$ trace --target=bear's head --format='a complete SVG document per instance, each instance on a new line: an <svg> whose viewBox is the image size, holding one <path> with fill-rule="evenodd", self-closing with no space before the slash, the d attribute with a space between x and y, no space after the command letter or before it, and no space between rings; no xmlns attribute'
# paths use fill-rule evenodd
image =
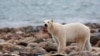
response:
<svg viewBox="0 0 100 56"><path fill-rule="evenodd" d="M47 28L51 28L52 26L53 20L45 20L44 22L44 26Z"/></svg>

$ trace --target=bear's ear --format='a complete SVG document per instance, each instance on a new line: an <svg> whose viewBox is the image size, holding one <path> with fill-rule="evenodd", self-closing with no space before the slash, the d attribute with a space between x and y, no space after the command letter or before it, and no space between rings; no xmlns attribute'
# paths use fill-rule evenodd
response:
<svg viewBox="0 0 100 56"><path fill-rule="evenodd" d="M53 22L53 20L50 21Z"/></svg>

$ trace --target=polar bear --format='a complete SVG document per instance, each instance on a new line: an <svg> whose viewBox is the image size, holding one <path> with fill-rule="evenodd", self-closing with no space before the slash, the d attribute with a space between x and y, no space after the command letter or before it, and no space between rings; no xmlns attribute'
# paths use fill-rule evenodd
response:
<svg viewBox="0 0 100 56"><path fill-rule="evenodd" d="M90 37L90 31L89 27L88 27L81 23L71 23L64 25L63 25L59 23L53 22L53 20L45 20L44 23L45 28L46 27L48 31L52 36L54 40L58 45L57 53L60 54L64 54L66 47L66 43L69 42L76 42L78 45L78 50L81 51L85 49L89 51L91 50Z"/></svg>

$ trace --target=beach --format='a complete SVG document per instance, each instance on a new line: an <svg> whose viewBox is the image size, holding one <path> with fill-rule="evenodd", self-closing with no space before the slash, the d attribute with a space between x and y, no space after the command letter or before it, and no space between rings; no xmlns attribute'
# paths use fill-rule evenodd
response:
<svg viewBox="0 0 100 56"><path fill-rule="evenodd" d="M56 53L57 49L57 45L55 43L52 39L52 37L45 28L41 25L42 26L30 26L20 27L10 28L8 27L4 28L0 28L0 56L40 56L38 55L43 56L51 56L51 54ZM92 46L92 50L90 52L88 51L84 51L78 52L77 49L76 43L68 43L66 47L66 54L65 56L68 56L66 55L70 56L100 56L100 24L98 23L85 23L85 25L89 26L89 27L91 30L91 39L90 41Z"/></svg>

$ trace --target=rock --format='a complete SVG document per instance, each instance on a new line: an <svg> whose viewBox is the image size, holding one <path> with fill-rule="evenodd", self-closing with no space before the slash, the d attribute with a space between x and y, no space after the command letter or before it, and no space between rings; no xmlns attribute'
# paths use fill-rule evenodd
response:
<svg viewBox="0 0 100 56"><path fill-rule="evenodd" d="M38 46L44 48L46 47L47 42L42 42L38 43Z"/></svg>
<svg viewBox="0 0 100 56"><path fill-rule="evenodd" d="M42 55L48 53L45 51L46 50L40 47L34 47L33 50L34 54Z"/></svg>
<svg viewBox="0 0 100 56"><path fill-rule="evenodd" d="M23 42L20 42L16 44L19 45L26 47L28 46L28 43Z"/></svg>
<svg viewBox="0 0 100 56"><path fill-rule="evenodd" d="M96 53L100 52L100 48L98 47L92 47L92 52L95 52Z"/></svg>
<svg viewBox="0 0 100 56"><path fill-rule="evenodd" d="M43 56L51 56L51 54L43 54L45 55L40 55Z"/></svg>
<svg viewBox="0 0 100 56"><path fill-rule="evenodd" d="M35 47L31 49L29 50L31 51L27 51L21 52L20 53L21 56L26 56L24 55L29 56L36 56L43 55L47 53L43 48L39 47Z"/></svg>
<svg viewBox="0 0 100 56"><path fill-rule="evenodd" d="M99 29L91 29L91 33L95 33L99 32Z"/></svg>
<svg viewBox="0 0 100 56"><path fill-rule="evenodd" d="M36 26L35 28L34 26L34 30L35 34L36 32L40 32L40 31L42 28L42 26Z"/></svg>
<svg viewBox="0 0 100 56"><path fill-rule="evenodd" d="M5 33L12 31L10 29L6 27L7 28L0 29L1 32L7 32Z"/></svg>
<svg viewBox="0 0 100 56"><path fill-rule="evenodd" d="M67 46L65 52L68 54L72 52L77 52L77 46Z"/></svg>
<svg viewBox="0 0 100 56"><path fill-rule="evenodd" d="M19 28L21 31L27 33L34 32L34 30L33 26L26 26L28 27L23 27Z"/></svg>
<svg viewBox="0 0 100 56"><path fill-rule="evenodd" d="M50 42L46 44L44 48L47 52L56 51L57 51L57 45L53 43L50 43Z"/></svg>
<svg viewBox="0 0 100 56"><path fill-rule="evenodd" d="M15 33L20 35L25 33L23 33L23 32L18 30L18 31L15 32Z"/></svg>
<svg viewBox="0 0 100 56"><path fill-rule="evenodd" d="M2 42L6 42L5 41L4 39L0 39L0 43Z"/></svg>
<svg viewBox="0 0 100 56"><path fill-rule="evenodd" d="M0 43L0 49L5 50L12 51L14 49L15 45L7 42L2 42L4 43Z"/></svg>
<svg viewBox="0 0 100 56"><path fill-rule="evenodd" d="M41 39L45 38L44 39L50 38L50 35L47 33L41 32L39 32L35 34L35 37L38 38L43 38Z"/></svg>
<svg viewBox="0 0 100 56"><path fill-rule="evenodd" d="M100 47L100 40L96 43L95 47Z"/></svg>
<svg viewBox="0 0 100 56"><path fill-rule="evenodd" d="M57 50L57 46L58 47L56 43L52 40L52 36L48 33L47 29L42 26L25 26L27 27L12 28L7 28L9 27L3 28L1 28L0 31L0 56L51 56L51 54L55 54ZM91 52L85 51L78 52L77 49L77 44L75 43L70 42L69 41L68 46L66 46L66 54L69 54L68 55L69 56L92 56L90 55L95 56L100 56L100 47L99 49L100 45L100 24L96 23L87 23L86 25L90 27L91 31L91 38L90 40L93 47L92 46L92 50ZM65 24L64 22L63 24ZM56 56L58 56L57 54ZM67 55L64 55L66 56L67 56Z"/></svg>
<svg viewBox="0 0 100 56"><path fill-rule="evenodd" d="M43 39L37 39L33 42L38 43L43 42L45 40Z"/></svg>
<svg viewBox="0 0 100 56"><path fill-rule="evenodd" d="M92 46L95 46L100 39L100 33L95 33L91 34L90 43L91 41Z"/></svg>
<svg viewBox="0 0 100 56"><path fill-rule="evenodd" d="M30 43L29 42L28 47L38 47L38 44L36 43Z"/></svg>
<svg viewBox="0 0 100 56"><path fill-rule="evenodd" d="M71 56L92 56L92 54L91 53L86 51L81 51L83 52L72 52L68 55Z"/></svg>
<svg viewBox="0 0 100 56"><path fill-rule="evenodd" d="M18 40L20 41L19 42L31 43L32 43L37 40L36 39L35 37L27 37L23 39Z"/></svg>
<svg viewBox="0 0 100 56"><path fill-rule="evenodd" d="M91 28L100 28L100 24L98 23L85 23L85 25L89 26Z"/></svg>

